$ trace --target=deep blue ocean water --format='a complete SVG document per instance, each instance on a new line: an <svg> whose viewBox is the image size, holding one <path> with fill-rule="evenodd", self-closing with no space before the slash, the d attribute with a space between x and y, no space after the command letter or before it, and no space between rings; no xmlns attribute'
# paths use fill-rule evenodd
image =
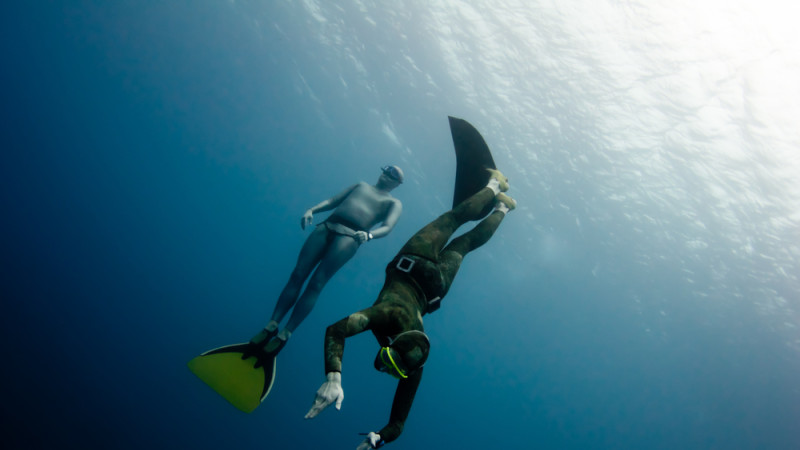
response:
<svg viewBox="0 0 800 450"><path fill-rule="evenodd" d="M489 243L468 257L440 311L425 318L433 349L404 434L390 447L400 449L800 449L800 133L796 127L800 45L792 21L799 8L774 2L516 1L204 1L71 1L13 2L0 15L2 131L0 174L3 373L3 448L188 448L353 449L362 439L357 433L378 430L387 422L395 382L371 368L377 345L368 333L347 341L343 408L302 420L324 378L322 342L325 326L373 302L383 282L383 268L408 237L450 206L455 167L447 115L467 119L483 133L519 204ZM279 359L276 386L266 402L250 416L233 408L193 376L184 364L205 349L245 340L265 324L307 234L298 227L302 211L357 181L375 182L384 164L403 166L408 181L394 192L405 207L400 222L387 238L370 242L337 274Z"/></svg>

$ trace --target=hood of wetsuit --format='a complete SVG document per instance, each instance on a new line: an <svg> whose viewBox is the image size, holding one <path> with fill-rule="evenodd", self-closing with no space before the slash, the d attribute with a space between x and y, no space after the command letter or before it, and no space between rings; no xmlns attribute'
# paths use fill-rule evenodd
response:
<svg viewBox="0 0 800 450"><path fill-rule="evenodd" d="M390 178L400 183L404 182L404 175L402 169L395 165L388 165L381 168L382 172Z"/></svg>
<svg viewBox="0 0 800 450"><path fill-rule="evenodd" d="M375 368L380 371L389 374L398 379L404 379L424 365L429 353L430 347L430 343L427 336L424 332L416 330L412 330L400 334L390 340L389 346L381 347L376 356L374 363Z"/></svg>

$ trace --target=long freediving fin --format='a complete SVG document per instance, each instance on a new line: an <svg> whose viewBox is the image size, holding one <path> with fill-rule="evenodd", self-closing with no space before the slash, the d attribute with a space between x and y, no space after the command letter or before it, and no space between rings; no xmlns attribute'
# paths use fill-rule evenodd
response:
<svg viewBox="0 0 800 450"><path fill-rule="evenodd" d="M462 119L448 116L457 161L456 174L453 202L453 207L475 194L487 185L490 175L486 168L497 169L490 150L483 138L474 126ZM492 210L492 205L488 205L482 213L481 218Z"/></svg>
<svg viewBox="0 0 800 450"><path fill-rule="evenodd" d="M249 413L256 409L264 400L270 392L274 383L276 368L276 356L263 354L241 358L250 353L249 343L241 343L210 350L192 359L188 364L189 369L199 378L229 402L242 411ZM259 368L255 367L259 362Z"/></svg>

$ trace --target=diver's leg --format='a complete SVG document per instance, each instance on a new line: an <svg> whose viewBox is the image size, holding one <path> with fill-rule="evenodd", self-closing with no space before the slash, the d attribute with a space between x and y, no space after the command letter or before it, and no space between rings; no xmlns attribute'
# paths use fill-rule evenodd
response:
<svg viewBox="0 0 800 450"><path fill-rule="evenodd" d="M461 203L455 208L443 214L420 230L404 245L398 254L409 253L418 255L434 260L438 260L439 252L444 246L458 227L469 221L474 220L480 215L486 205L494 201L496 195L499 191L487 186Z"/></svg>
<svg viewBox="0 0 800 450"><path fill-rule="evenodd" d="M316 227L306 240L301 250L295 267L279 297L271 318L271 321L268 327L276 327L295 303L297 299L303 284L311 272L323 256L327 245L328 229L323 225ZM275 331L271 329L267 331Z"/></svg>
<svg viewBox="0 0 800 450"><path fill-rule="evenodd" d="M353 257L359 246L354 238L337 234L310 279L305 289L296 303L286 327L290 335L309 314L313 308L321 291L334 274L349 260Z"/></svg>
<svg viewBox="0 0 800 450"><path fill-rule="evenodd" d="M493 235L504 218L508 208L503 208L499 207L471 230L463 235L456 238L443 249L439 258L439 266L443 276L446 289L448 289L456 275L462 261L467 254L485 244Z"/></svg>

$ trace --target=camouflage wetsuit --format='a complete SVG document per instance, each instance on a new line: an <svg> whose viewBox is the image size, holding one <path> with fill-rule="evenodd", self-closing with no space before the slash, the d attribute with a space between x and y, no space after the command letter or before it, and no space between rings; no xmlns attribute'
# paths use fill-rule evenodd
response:
<svg viewBox="0 0 800 450"><path fill-rule="evenodd" d="M428 304L436 297L444 297L452 283L463 259L466 254L486 243L494 233L506 214L495 210L473 229L444 246L458 227L471 220L477 220L485 206L495 201L495 194L490 188L484 188L452 210L442 215L423 228L408 241L387 268L386 281L374 305L351 315L328 327L325 338L325 372L341 372L345 338L368 330L372 331L382 346L387 345L388 338L409 330L424 331L422 316L431 311ZM380 430L379 435L386 443L394 440L401 434L424 370L420 369L399 381L392 407L389 423ZM403 271L408 266L398 265L403 255L414 261L415 270Z"/></svg>

